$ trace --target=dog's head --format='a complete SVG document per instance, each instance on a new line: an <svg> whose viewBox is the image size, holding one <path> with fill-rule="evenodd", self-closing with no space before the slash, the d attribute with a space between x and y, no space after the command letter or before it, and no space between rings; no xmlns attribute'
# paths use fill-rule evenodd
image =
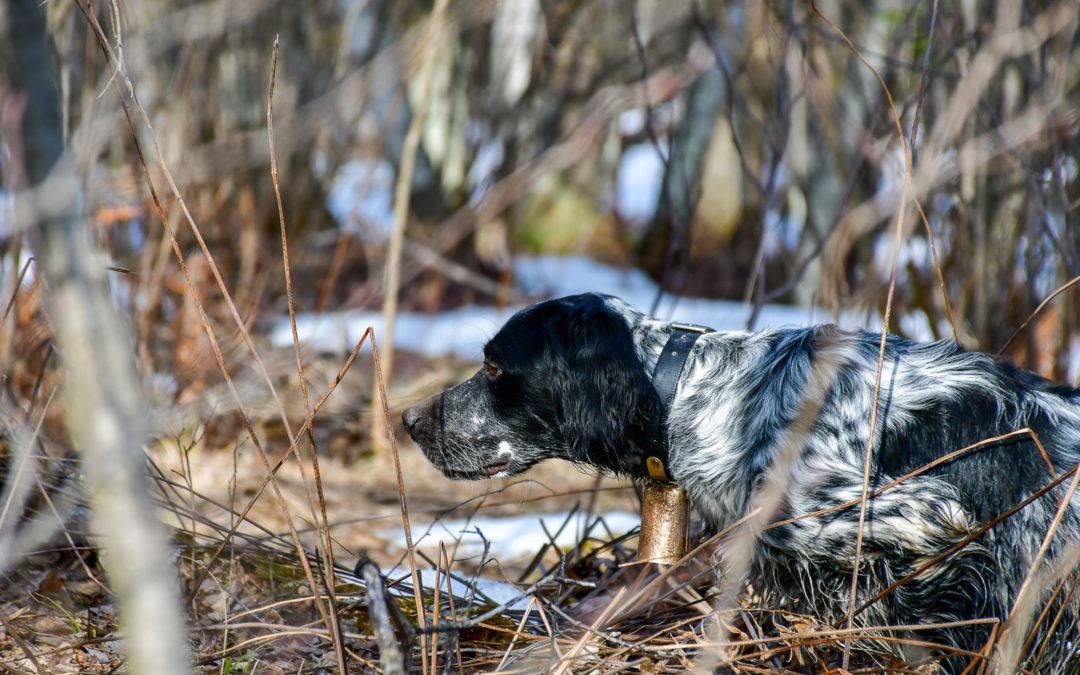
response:
<svg viewBox="0 0 1080 675"><path fill-rule="evenodd" d="M642 316L616 297L585 294L538 303L515 314L485 346L483 367L471 379L404 411L405 428L433 465L450 478L465 479L513 476L548 458L562 458L610 472L642 476L642 453L635 448L658 431L661 404L644 366L636 352L631 328Z"/></svg>

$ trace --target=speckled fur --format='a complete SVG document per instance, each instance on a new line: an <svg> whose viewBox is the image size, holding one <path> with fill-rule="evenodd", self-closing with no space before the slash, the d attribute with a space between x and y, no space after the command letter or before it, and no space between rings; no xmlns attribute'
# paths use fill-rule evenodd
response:
<svg viewBox="0 0 1080 675"><path fill-rule="evenodd" d="M515 315L485 348L485 358L498 375L485 372L405 412L406 428L434 464L454 479L513 475L544 459L561 458L608 472L643 478L642 451L650 434L665 433L670 450L669 471L711 530L722 531L747 514L763 481L784 462L785 497L773 510L771 522L795 518L860 499L881 335L841 331L832 326L705 334L694 345L666 419L649 379L672 324L645 317L615 297L587 294L537 304ZM1080 393L948 341L925 344L887 338L871 461L871 491L958 449L1026 427L1036 432L1047 456L1025 435L985 445L884 491L867 504L858 587L859 606L1080 462ZM982 617L1007 618L1065 493L1067 481L869 607L855 618L858 626L928 624ZM847 612L859 513L856 505L758 532L748 573L773 602L835 621ZM1047 673L1078 672L1075 594L1065 602L1068 583L1036 630L1039 641L1059 610L1062 615L1039 660L1033 648L1023 666ZM898 636L979 651L990 635L987 624L914 631ZM1080 538L1080 500L1066 506L1062 524L1049 545L1044 569ZM812 372L826 361L831 369L809 425L792 438L796 414L803 409ZM876 640L868 646L911 659L924 650ZM948 672L960 672L970 661L957 657L941 662Z"/></svg>

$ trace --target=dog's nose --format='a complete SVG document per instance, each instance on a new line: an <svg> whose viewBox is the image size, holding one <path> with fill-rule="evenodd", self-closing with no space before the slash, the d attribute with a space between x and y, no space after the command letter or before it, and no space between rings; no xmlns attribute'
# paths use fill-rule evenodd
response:
<svg viewBox="0 0 1080 675"><path fill-rule="evenodd" d="M421 414L420 409L423 404L418 404L406 409L402 414L402 418L406 431L411 434L420 418Z"/></svg>

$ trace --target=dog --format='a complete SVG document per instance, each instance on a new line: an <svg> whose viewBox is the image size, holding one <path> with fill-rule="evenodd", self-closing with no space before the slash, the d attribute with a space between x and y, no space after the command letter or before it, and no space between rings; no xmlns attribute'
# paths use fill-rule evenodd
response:
<svg viewBox="0 0 1080 675"><path fill-rule="evenodd" d="M661 463L661 477L681 486L708 530L721 533L748 515L770 484L781 489L767 510L768 521L754 536L748 577L772 602L841 624L849 609L861 513L863 521L854 617L856 627L913 626L910 630L876 633L868 648L908 659L926 655L928 643L947 672L961 672L994 635L993 623L955 623L978 618L1010 619L1026 577L1032 576L1027 628L1020 626L1019 666L1039 672L1079 673L1075 552L1080 540L1080 497L1065 500L1080 458L1080 392L948 340L923 344L888 335L879 369L880 333L843 331L831 325L746 332L710 332L649 318L615 297L590 293L541 302L516 313L485 346L483 366L471 379L404 411L404 427L432 464L451 479L503 478L519 474L540 461L555 458L644 481L650 477L650 462ZM661 353L689 331L693 334L667 394L657 390ZM867 466L869 498L861 505Z"/></svg>

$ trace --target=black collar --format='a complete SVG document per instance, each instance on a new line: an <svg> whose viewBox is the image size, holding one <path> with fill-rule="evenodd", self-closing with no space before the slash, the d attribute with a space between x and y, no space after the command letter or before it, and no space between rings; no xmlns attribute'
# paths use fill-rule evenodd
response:
<svg viewBox="0 0 1080 675"><path fill-rule="evenodd" d="M699 337L706 333L714 332L712 328L691 324L672 323L672 332L656 364L653 375L653 385L659 396L661 405L661 422L646 454L646 468L650 476L655 480L672 481L668 471L668 449L666 439L667 418L683 368L693 346Z"/></svg>

